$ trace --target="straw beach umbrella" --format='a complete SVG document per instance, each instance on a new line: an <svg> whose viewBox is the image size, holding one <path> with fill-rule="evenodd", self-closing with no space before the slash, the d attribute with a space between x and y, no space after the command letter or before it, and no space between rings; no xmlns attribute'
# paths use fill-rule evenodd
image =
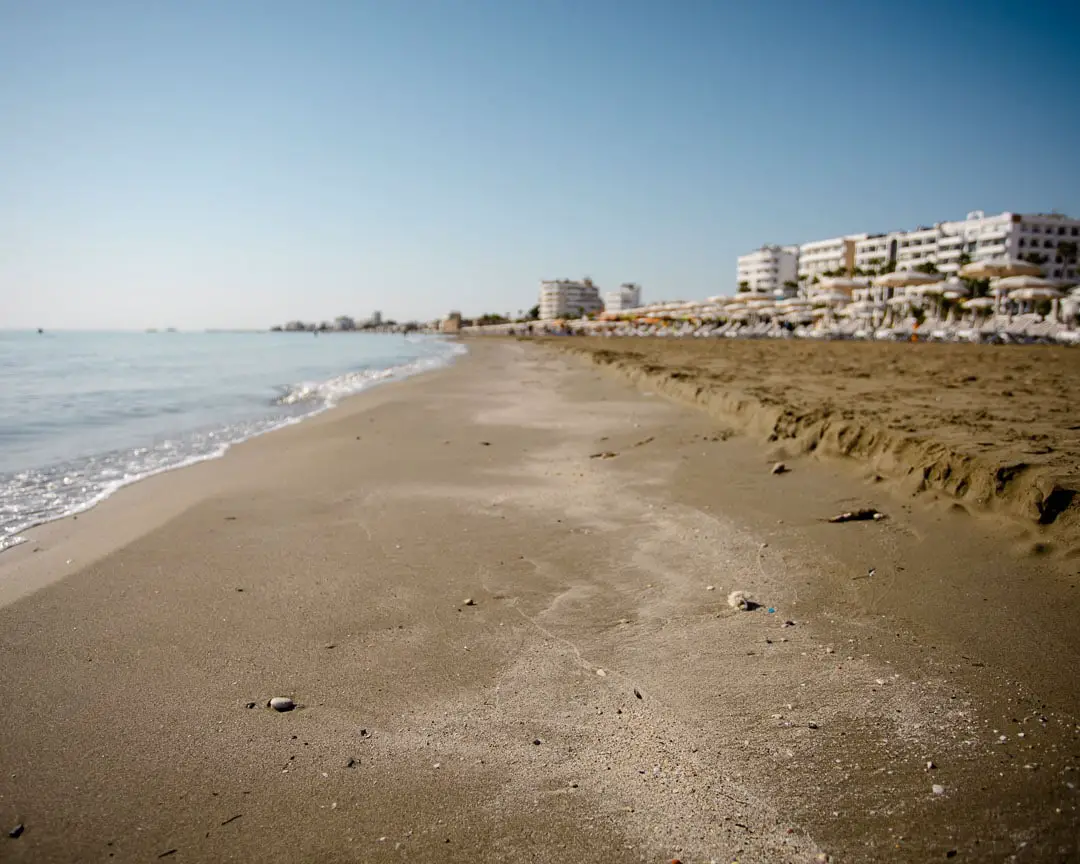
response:
<svg viewBox="0 0 1080 864"><path fill-rule="evenodd" d="M1008 258L990 261L977 261L969 263L959 270L959 277L976 280L1020 276L1041 276L1042 270L1040 266L1031 262L1018 259Z"/></svg>

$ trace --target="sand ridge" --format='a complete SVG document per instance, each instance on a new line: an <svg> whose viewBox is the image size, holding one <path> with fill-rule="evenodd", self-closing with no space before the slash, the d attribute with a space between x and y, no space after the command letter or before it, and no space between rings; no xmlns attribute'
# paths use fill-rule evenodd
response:
<svg viewBox="0 0 1080 864"><path fill-rule="evenodd" d="M1051 525L1070 551L1080 550L1080 430L1075 407L1080 399L1080 354L1063 348L960 345L748 340L577 339L546 341L579 353L661 392L703 406L718 418L769 440L787 443L797 451L855 458L913 491L936 490L982 509L998 509L1032 524Z"/></svg>

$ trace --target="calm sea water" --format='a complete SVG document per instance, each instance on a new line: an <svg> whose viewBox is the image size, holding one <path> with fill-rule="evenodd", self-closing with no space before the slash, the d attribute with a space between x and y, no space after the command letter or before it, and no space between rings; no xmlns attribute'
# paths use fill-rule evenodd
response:
<svg viewBox="0 0 1080 864"><path fill-rule="evenodd" d="M435 338L359 334L209 333L50 333L0 332L0 550L16 544L26 528L85 509L124 485L148 475L223 454L231 444L322 411L341 398L382 382L446 364L463 348Z"/></svg>

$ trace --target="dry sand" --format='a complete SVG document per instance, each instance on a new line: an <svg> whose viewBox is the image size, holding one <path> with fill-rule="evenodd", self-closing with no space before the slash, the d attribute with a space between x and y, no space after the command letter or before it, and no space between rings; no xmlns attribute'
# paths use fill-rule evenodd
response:
<svg viewBox="0 0 1080 864"><path fill-rule="evenodd" d="M1030 556L991 521L911 503L900 487L870 486L848 465L765 448L731 426L543 347L507 342L481 344L449 370L376 389L323 416L234 448L225 458L141 483L79 518L49 525L0 559L8 606L0 610L0 820L26 825L19 839L0 838L1 860L598 861L811 861L823 850L835 861L1066 861L1078 856L1077 564L1062 555ZM866 503L890 514L886 521L831 526L822 517ZM749 591L763 608L741 613L725 603L733 589ZM292 696L301 707L280 715L264 706L275 695ZM794 470L778 477L768 471L779 451Z"/></svg>
<svg viewBox="0 0 1080 864"><path fill-rule="evenodd" d="M1059 553L1080 558L1080 352L1055 347L755 340L592 339L551 342L586 355L670 395L702 405L714 416L770 442L784 442L792 452L854 457L881 477L899 480L907 493L942 492L952 501L1053 528L1038 535L1059 538Z"/></svg>

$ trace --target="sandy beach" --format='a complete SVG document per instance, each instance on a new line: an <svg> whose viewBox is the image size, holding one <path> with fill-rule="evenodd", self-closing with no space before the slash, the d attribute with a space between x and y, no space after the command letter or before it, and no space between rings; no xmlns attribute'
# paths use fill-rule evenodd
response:
<svg viewBox="0 0 1080 864"><path fill-rule="evenodd" d="M45 525L0 559L1 828L23 832L0 840L2 861L681 861L686 862L1071 861L1079 858L1080 578L1073 484L1079 472L1076 352L895 345L605 342L553 345L478 339L454 367L369 391L310 421L240 444L221 459L143 481L77 518ZM888 518L832 525L830 515L873 506ZM738 589L761 605L744 612L726 601ZM275 695L295 699L296 709L279 714L266 706Z"/></svg>
<svg viewBox="0 0 1080 864"><path fill-rule="evenodd" d="M931 500L939 492L951 506L996 513L1045 528L1034 535L1043 548L1055 537L1060 554L1080 557L1080 459L1080 353L1049 346L1008 347L979 345L739 340L579 339L550 342L617 370L633 380L699 407L766 443L779 443L792 453L850 457L874 482L895 481L905 492Z"/></svg>

